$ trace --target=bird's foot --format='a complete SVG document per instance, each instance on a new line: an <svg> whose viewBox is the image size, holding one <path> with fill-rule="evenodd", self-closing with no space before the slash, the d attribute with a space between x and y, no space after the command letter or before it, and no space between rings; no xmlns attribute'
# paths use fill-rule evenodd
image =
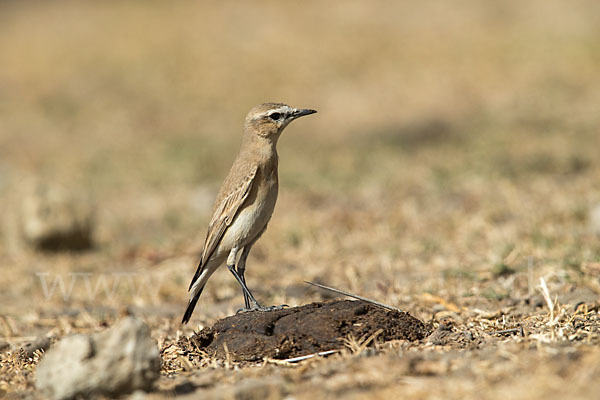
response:
<svg viewBox="0 0 600 400"><path fill-rule="evenodd" d="M256 310L262 312L277 311L282 310L286 308L289 308L289 305L285 304L281 305L275 305L267 307L260 307Z"/></svg>
<svg viewBox="0 0 600 400"><path fill-rule="evenodd" d="M236 313L238 314L256 311L262 312L266 312L282 310L282 309L289 308L289 305L285 304L283 305L277 305L265 307L261 306L258 306L250 308L243 308L239 309Z"/></svg>

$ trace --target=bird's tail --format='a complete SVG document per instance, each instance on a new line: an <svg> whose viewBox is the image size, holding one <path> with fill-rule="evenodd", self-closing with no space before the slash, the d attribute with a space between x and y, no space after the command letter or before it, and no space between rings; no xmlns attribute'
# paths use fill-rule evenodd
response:
<svg viewBox="0 0 600 400"><path fill-rule="evenodd" d="M184 324L188 323L194 310L200 296L203 290L204 286L203 286L199 288L199 290L195 293L193 293L189 301L183 317L182 320L182 324Z"/></svg>
<svg viewBox="0 0 600 400"><path fill-rule="evenodd" d="M183 317L182 321L183 325L189 321L200 296L208 280L212 274L222 262L224 260L216 259L204 264L201 262L193 278L189 288L190 294L190 299Z"/></svg>

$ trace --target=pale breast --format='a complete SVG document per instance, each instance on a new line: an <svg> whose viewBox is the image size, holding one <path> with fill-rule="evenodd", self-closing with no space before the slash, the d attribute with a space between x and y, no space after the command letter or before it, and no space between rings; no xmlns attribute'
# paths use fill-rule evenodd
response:
<svg viewBox="0 0 600 400"><path fill-rule="evenodd" d="M227 230L222 240L221 245L226 249L230 249L235 246L242 247L254 239L257 235L261 233L269 221L273 212L277 198L278 192L278 185L276 171L267 180L262 176L263 170L260 175L257 174L255 183L245 203L244 207L240 210Z"/></svg>

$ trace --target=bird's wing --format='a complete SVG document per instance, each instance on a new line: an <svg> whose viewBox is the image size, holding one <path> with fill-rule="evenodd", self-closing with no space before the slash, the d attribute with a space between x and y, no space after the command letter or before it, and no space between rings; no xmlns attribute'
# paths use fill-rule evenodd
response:
<svg viewBox="0 0 600 400"><path fill-rule="evenodd" d="M252 166L249 171L241 180L240 184L232 190L220 201L216 207L212 218L209 224L208 230L200 262L196 272L190 284L189 290L198 278L207 262L217 247L224 234L233 221L238 211L247 198L252 189L252 185L258 169L258 166Z"/></svg>

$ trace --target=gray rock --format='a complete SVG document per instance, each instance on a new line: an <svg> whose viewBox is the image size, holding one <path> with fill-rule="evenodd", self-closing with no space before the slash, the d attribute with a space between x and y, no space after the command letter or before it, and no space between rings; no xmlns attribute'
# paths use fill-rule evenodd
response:
<svg viewBox="0 0 600 400"><path fill-rule="evenodd" d="M47 352L38 367L36 387L45 395L53 399L71 399L77 397L105 396L111 398L120 396L140 390L149 391L160 375L160 356L156 343L151 339L148 327L141 321L131 317L127 317L109 330L91 335L76 335L65 338Z"/></svg>
<svg viewBox="0 0 600 400"><path fill-rule="evenodd" d="M21 231L26 241L38 249L54 251L65 250L83 250L92 247L93 243L92 237L93 223L93 208L90 202L78 194L70 192L65 188L47 183L32 183L22 199L21 214Z"/></svg>

